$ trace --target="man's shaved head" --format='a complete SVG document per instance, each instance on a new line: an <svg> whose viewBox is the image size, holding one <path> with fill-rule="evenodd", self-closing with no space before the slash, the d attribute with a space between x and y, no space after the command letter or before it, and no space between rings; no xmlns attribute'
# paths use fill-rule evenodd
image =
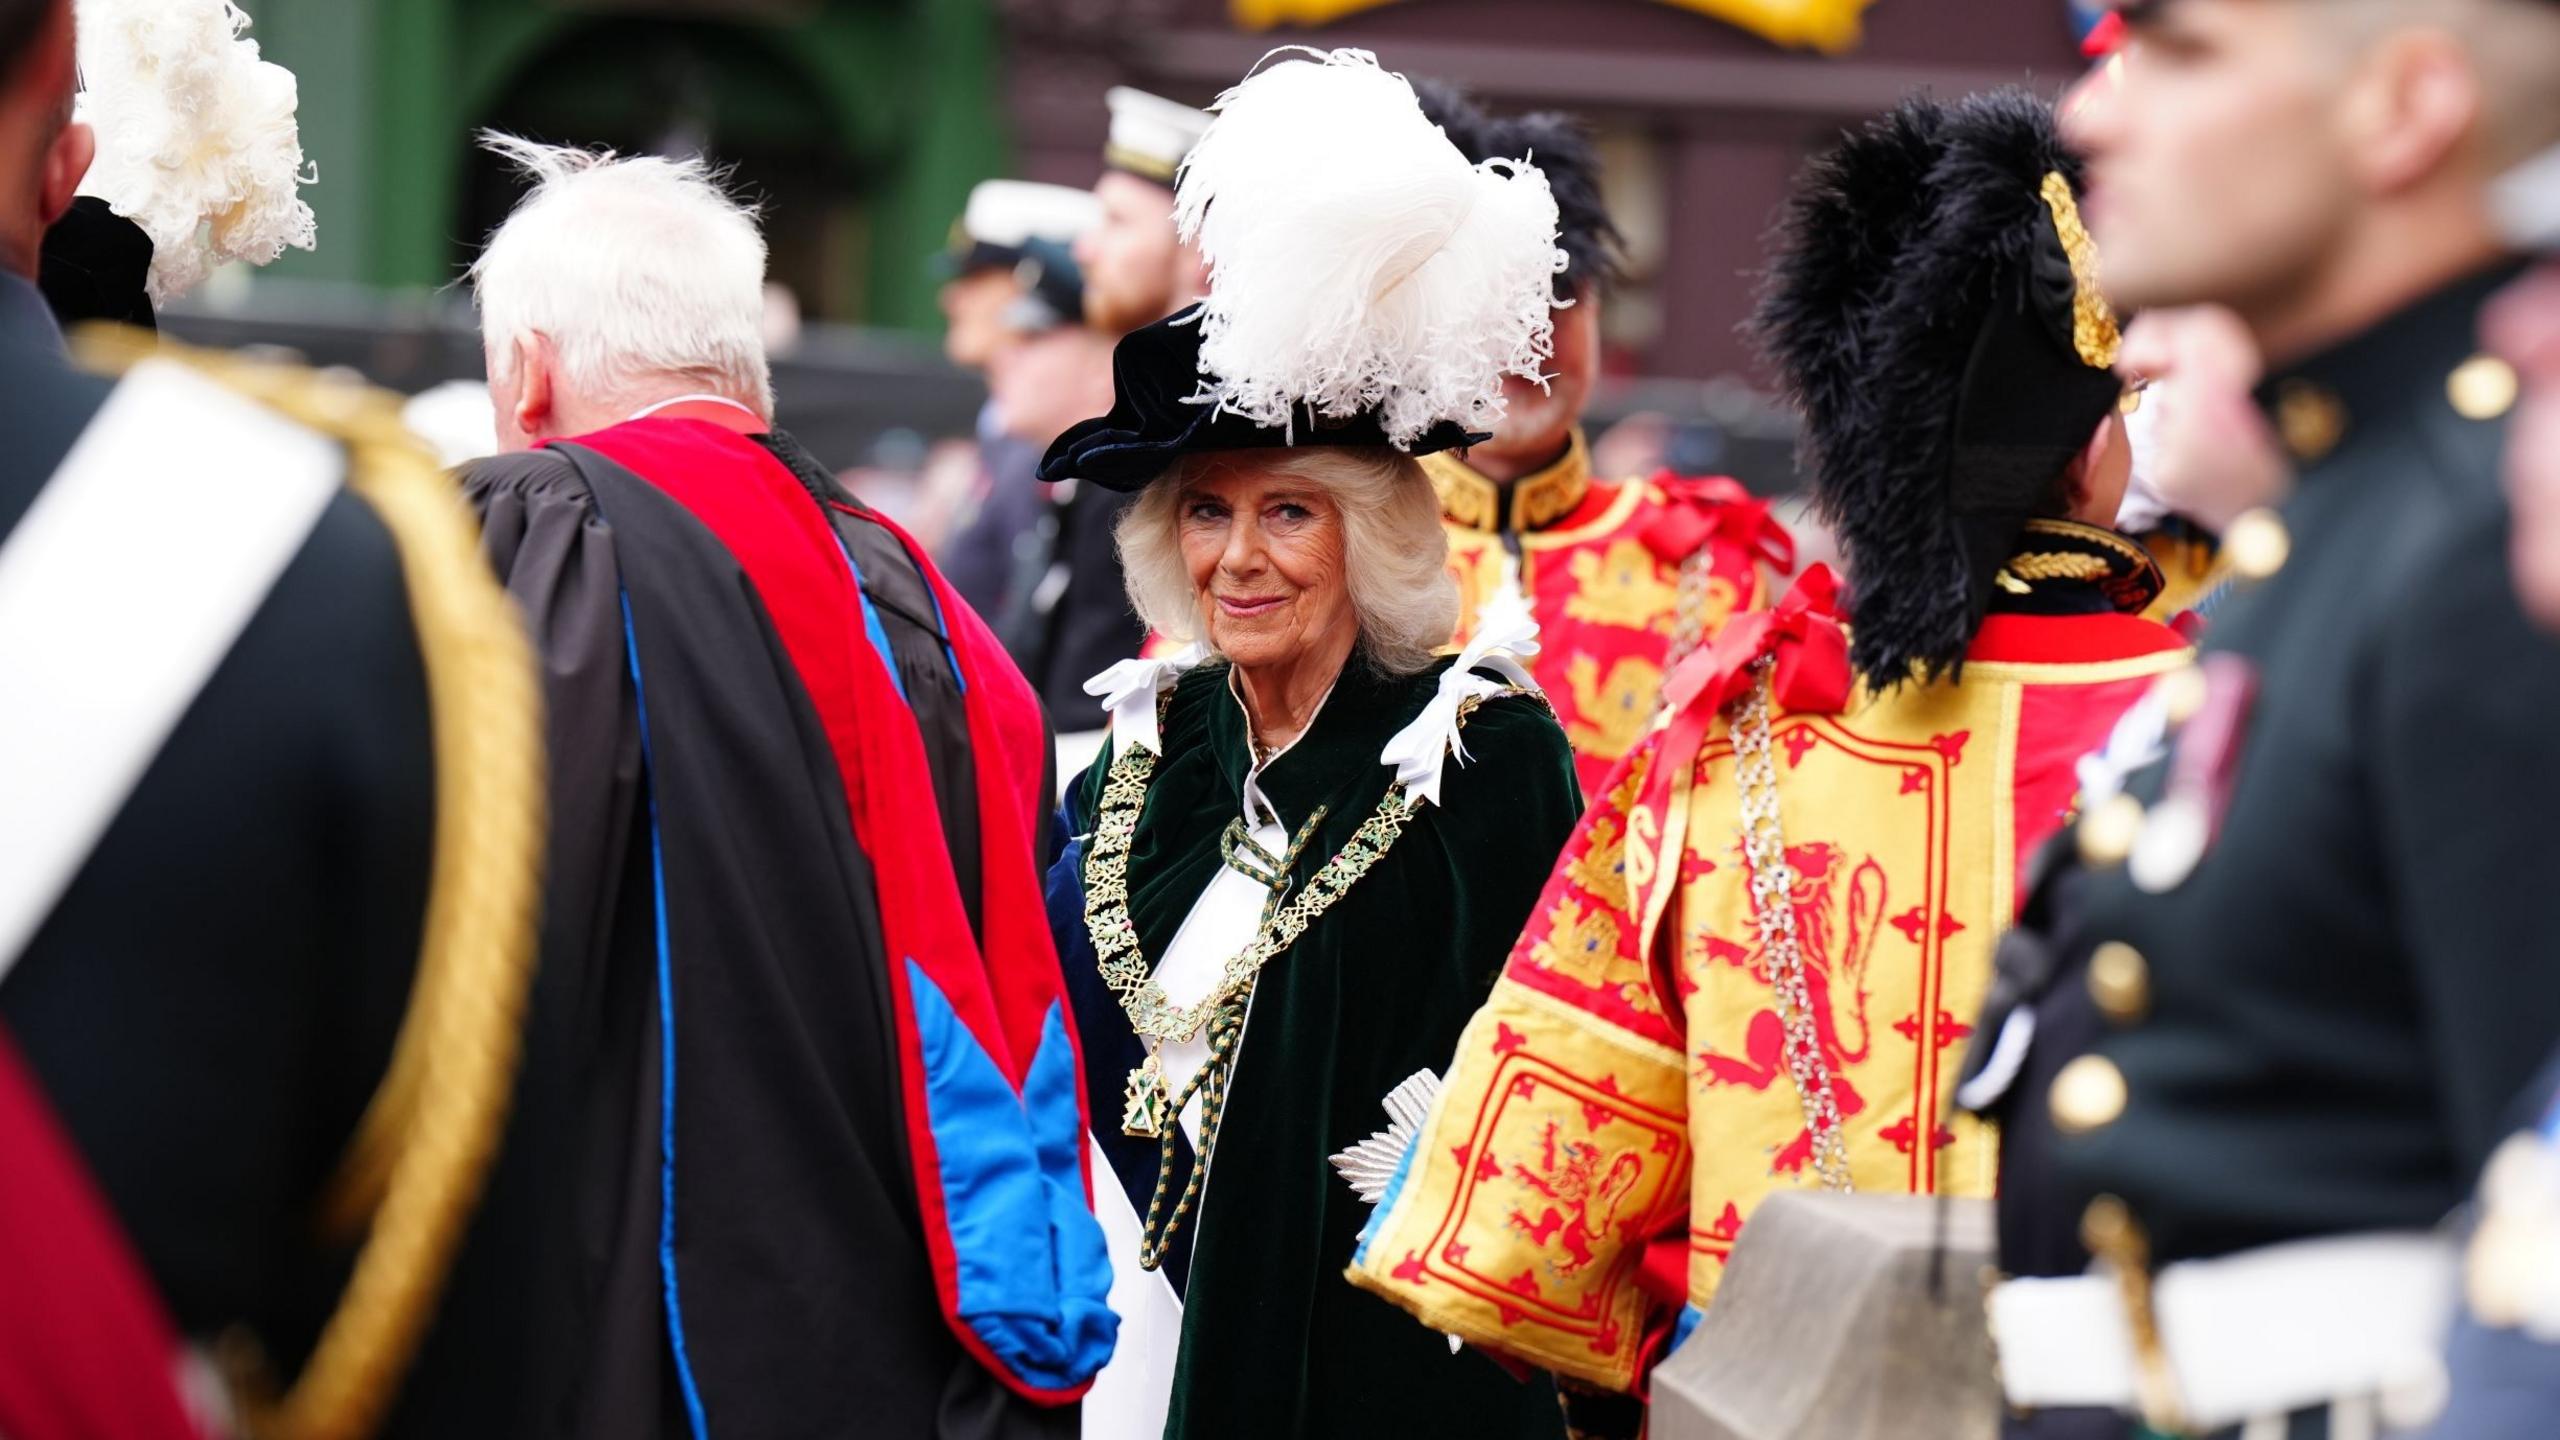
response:
<svg viewBox="0 0 2560 1440"><path fill-rule="evenodd" d="M2481 103L2479 134L2487 158L2495 169L2513 165L2560 140L2560 0L2288 0L2296 4L2317 4L2320 10L2309 33L2328 61L2344 72L2394 36L2415 31L2436 32L2459 48L2479 87Z"/></svg>
<svg viewBox="0 0 2560 1440"><path fill-rule="evenodd" d="M2353 331L2494 258L2500 248L2487 216L2486 187L2504 170L2560 139L2560 0L2156 0L2127 9L2124 50L2077 89L2067 129L2088 160L2092 194L2082 207L2100 247L2102 282L2123 308L2215 303L2239 312L2273 362Z"/></svg>

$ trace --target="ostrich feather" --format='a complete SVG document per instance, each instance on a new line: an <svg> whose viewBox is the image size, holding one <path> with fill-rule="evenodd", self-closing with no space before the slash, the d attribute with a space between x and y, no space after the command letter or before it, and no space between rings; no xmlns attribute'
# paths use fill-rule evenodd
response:
<svg viewBox="0 0 2560 1440"><path fill-rule="evenodd" d="M291 72L260 57L259 45L245 36L250 17L227 0L77 0L78 50L83 86L78 113L97 133L98 155L81 187L147 232L155 249L147 288L155 305L183 295L219 265L236 259L263 266L291 247L312 249L316 238L315 218L297 191L318 178L301 153L296 115L299 88Z"/></svg>
<svg viewBox="0 0 2560 1440"><path fill-rule="evenodd" d="M1199 397L1273 428L1348 418L1374 410L1392 443L1406 447L1442 419L1487 431L1503 412L1502 376L1536 376L1552 350L1551 285L1567 259L1558 246L1558 209L1543 176L1528 156L1471 164L1424 115L1411 86L1362 50L1338 50L1272 63L1225 93L1177 179L1176 219L1182 236L1196 243L1208 268Z"/></svg>

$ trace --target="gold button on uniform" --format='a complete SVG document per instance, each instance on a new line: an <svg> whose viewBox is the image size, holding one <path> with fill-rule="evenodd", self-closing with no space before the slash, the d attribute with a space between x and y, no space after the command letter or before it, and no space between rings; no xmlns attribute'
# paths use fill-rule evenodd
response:
<svg viewBox="0 0 2560 1440"><path fill-rule="evenodd" d="M2130 1024L2140 1020L2147 1011L2149 997L2147 967L2144 957L2132 946L2117 940L2099 944L2092 953L2087 974L2088 990L2101 1012L2117 1024Z"/></svg>
<svg viewBox="0 0 2560 1440"><path fill-rule="evenodd" d="M2075 832L2079 852L2084 862L2092 866L2109 867L2122 863L2131 852L2142 830L2145 814L2142 804L2130 795L2119 793L2100 803L2081 818Z"/></svg>
<svg viewBox="0 0 2560 1440"><path fill-rule="evenodd" d="M2518 396L2519 382L2515 371L2507 362L2493 355L2474 355L2450 372L2446 381L2448 398L2455 411L2464 418L2479 421L2494 420L2510 411Z"/></svg>
<svg viewBox="0 0 2560 1440"><path fill-rule="evenodd" d="M2347 420L2344 404L2332 391L2308 381L2297 379L2285 381L2277 390L2274 416L2279 434L2288 451L2300 462L2317 461L2333 450L2345 431Z"/></svg>
<svg viewBox="0 0 2560 1440"><path fill-rule="evenodd" d="M2124 1263L2130 1256L2135 1264L2147 1264L2147 1256L2138 1253L2147 1250L2147 1240L2124 1201L2112 1194L2101 1194L2093 1199L2084 1210L2081 1225L2081 1239L2092 1254L2111 1263Z"/></svg>
<svg viewBox="0 0 2560 1440"><path fill-rule="evenodd" d="M2049 1108L2056 1128L2065 1135L2083 1135L2104 1127L2120 1117L2127 1103L2127 1085L2117 1066L2102 1056L2084 1055L2068 1063L2056 1076L2049 1094Z"/></svg>
<svg viewBox="0 0 2560 1440"><path fill-rule="evenodd" d="M2223 550L2236 572L2247 579L2263 580L2280 571L2290 556L2290 536L2280 517L2270 509L2260 507L2245 512L2233 520L2223 536Z"/></svg>

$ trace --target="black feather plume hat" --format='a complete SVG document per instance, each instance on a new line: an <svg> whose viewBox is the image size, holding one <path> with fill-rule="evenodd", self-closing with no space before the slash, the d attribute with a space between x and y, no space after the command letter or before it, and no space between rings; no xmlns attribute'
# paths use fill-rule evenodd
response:
<svg viewBox="0 0 2560 1440"><path fill-rule="evenodd" d="M1851 134L1801 173L1783 217L1752 329L1803 418L1803 454L1821 511L1838 533L1849 570L1853 665L1876 686L1956 673L2027 519L2060 512L2062 476L2123 393L2113 369L2118 323L2095 288L2095 250L2077 215L2081 167L2062 143L2050 104L2020 89L2003 89L1948 103L1914 98Z"/></svg>

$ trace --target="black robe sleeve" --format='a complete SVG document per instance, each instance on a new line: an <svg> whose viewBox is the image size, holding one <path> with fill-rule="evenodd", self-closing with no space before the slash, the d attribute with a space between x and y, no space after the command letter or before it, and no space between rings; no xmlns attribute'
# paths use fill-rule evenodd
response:
<svg viewBox="0 0 2560 1440"><path fill-rule="evenodd" d="M526 622L542 670L550 820L541 946L515 1114L492 1186L492 1204L534 1214L547 1242L521 1284L524 1304L539 1314L541 1405L574 1436L652 1435L668 1413L656 1281L658 1035L647 944L650 930L641 755L625 646L616 539L584 481L559 455L537 451L479 462L463 473L464 493L483 521L483 550Z"/></svg>
<svg viewBox="0 0 2560 1440"><path fill-rule="evenodd" d="M594 837L628 833L640 782L640 743L632 719L613 536L583 484L565 463L538 452L480 463L466 475L466 492L483 517L483 549L530 628L543 670L553 838L548 867L545 954L586 951L577 937L602 938L616 895L622 857L595 852Z"/></svg>

